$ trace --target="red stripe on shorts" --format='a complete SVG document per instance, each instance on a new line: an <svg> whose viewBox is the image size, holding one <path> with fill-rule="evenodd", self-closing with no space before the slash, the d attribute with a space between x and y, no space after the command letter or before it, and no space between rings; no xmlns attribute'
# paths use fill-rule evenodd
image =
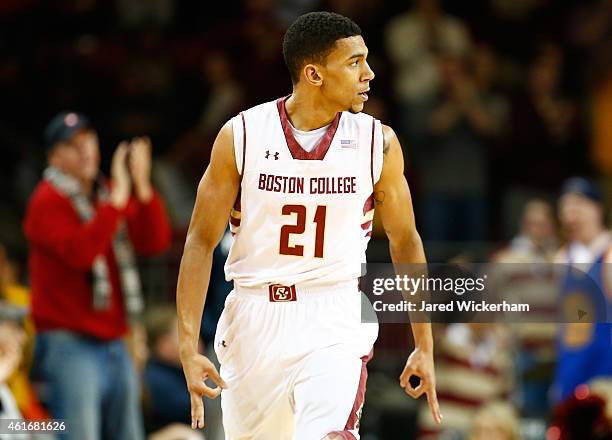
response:
<svg viewBox="0 0 612 440"><path fill-rule="evenodd" d="M373 355L373 349L369 354L361 358L362 362L361 374L355 399L350 414L343 431L335 431L328 434L329 436L334 435L343 440L356 440L356 437L349 431L357 429L361 415L361 411L365 400L366 383L368 374L366 365Z"/></svg>
<svg viewBox="0 0 612 440"><path fill-rule="evenodd" d="M340 439L341 440L357 440L355 436L351 433L347 431L338 431L330 433L324 438L328 438L328 436L334 436L333 439L336 440Z"/></svg>

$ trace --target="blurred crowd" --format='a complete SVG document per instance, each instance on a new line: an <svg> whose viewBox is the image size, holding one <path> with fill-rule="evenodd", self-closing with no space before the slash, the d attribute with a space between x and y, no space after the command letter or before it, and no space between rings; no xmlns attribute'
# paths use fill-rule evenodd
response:
<svg viewBox="0 0 612 440"><path fill-rule="evenodd" d="M101 371L78 373L117 378L108 365L132 365L126 386L133 388L134 413L111 405L103 413L117 412L137 423L136 434L107 434L106 438L190 439L203 437L189 430L189 400L178 358L176 319L173 303L179 261L199 179L209 161L211 144L223 122L244 108L288 94L292 88L280 51L284 30L299 14L323 8L349 16L362 27L375 77L365 110L393 127L401 139L419 227L430 261L522 263L505 273L515 293L537 299L544 317L569 295L579 280L558 281L525 269L536 263L586 264L594 271L605 270L611 241L605 227L612 204L612 2L608 0L480 0L465 2L418 0L401 2L360 0L232 0L221 8L202 2L166 0L3 0L0 4L0 183L4 189L0 202L0 417L45 420L70 410L59 406L59 393L88 393L68 366L89 352ZM409 329L399 325L383 325L372 365L361 432L364 440L408 438L473 439L611 439L612 404L607 363L611 353L597 353L599 340L610 334L610 325L557 325L550 323L512 325L459 323L435 326L438 386L445 423L442 431L400 389L396 380L410 346ZM75 134L63 113L52 140L45 136L53 116L70 109L95 132L98 155L91 179L100 169L114 182L124 182L123 189L107 191L119 214L94 206L84 207L53 169L49 148ZM216 252L202 331L202 351L214 358L211 342L229 285L224 281L223 265L232 237L227 233ZM63 193L63 208L75 207L74 218L54 223L47 202L31 214L42 181ZM93 284L98 304L64 297L52 275L62 282L74 276ZM206 409L206 439L222 439L218 401ZM376 229L368 254L369 261L389 261L382 230ZM150 162L149 170L135 169L129 157L117 158L120 142L127 139L126 148ZM93 318L109 298L132 306L110 310L98 324ZM115 241L132 242L134 252L118 252ZM108 268L94 262L99 251L108 251ZM100 228L88 231L80 226L99 217ZM563 364L587 371L579 373L558 367ZM148 234L157 235L156 245L148 247ZM66 378L48 374L59 366ZM73 220L75 233L63 228Z"/></svg>

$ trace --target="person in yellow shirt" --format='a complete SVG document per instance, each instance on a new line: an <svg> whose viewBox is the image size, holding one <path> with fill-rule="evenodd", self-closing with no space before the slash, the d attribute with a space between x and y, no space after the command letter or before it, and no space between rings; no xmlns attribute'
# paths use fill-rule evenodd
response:
<svg viewBox="0 0 612 440"><path fill-rule="evenodd" d="M35 327L29 316L30 300L29 289L23 285L19 281L17 264L9 257L4 246L0 243L0 300L14 308L21 309L24 316L20 323L25 335L20 366L8 378L6 382L13 395L21 413L26 420L39 420L48 419L49 415L40 402L29 379L29 372L33 356Z"/></svg>

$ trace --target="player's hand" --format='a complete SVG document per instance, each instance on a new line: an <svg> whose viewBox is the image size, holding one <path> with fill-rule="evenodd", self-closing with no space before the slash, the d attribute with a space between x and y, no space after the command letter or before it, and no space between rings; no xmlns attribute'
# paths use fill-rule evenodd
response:
<svg viewBox="0 0 612 440"><path fill-rule="evenodd" d="M212 362L206 357L200 354L195 354L182 362L191 402L191 427L195 429L204 427L204 407L202 398L207 397L213 399L219 396L222 389L226 389L227 385L220 376ZM215 389L211 388L204 383L208 379L212 380L217 386Z"/></svg>
<svg viewBox="0 0 612 440"><path fill-rule="evenodd" d="M143 202L147 202L151 199L153 192L150 178L151 174L151 166L152 162L151 155L151 140L147 137L139 137L133 139L130 144L129 168L136 194L139 200Z"/></svg>
<svg viewBox="0 0 612 440"><path fill-rule="evenodd" d="M441 423L442 419L437 398L435 387L435 379L433 354L416 348L409 357L403 371L400 376L400 384L407 394L414 398L419 398L422 394L426 394L430 410L434 419L437 423ZM413 375L419 377L420 381L419 385L414 389L410 383L410 378Z"/></svg>
<svg viewBox="0 0 612 440"><path fill-rule="evenodd" d="M121 142L115 151L112 159L111 168L112 188L110 198L112 205L119 209L123 209L127 203L131 192L131 183L127 165L127 158L129 150L129 146L127 142Z"/></svg>

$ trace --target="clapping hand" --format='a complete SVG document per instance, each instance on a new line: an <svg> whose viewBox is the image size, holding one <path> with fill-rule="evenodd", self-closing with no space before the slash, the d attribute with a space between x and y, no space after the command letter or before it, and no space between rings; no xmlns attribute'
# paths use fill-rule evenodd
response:
<svg viewBox="0 0 612 440"><path fill-rule="evenodd" d="M127 203L131 192L131 184L129 172L127 166L127 158L129 150L129 144L124 141L119 144L113 155L111 167L112 188L110 198L111 204L118 209L123 209Z"/></svg>
<svg viewBox="0 0 612 440"><path fill-rule="evenodd" d="M151 176L151 167L152 163L151 154L151 140L147 137L137 137L132 140L130 144L129 167L129 171L133 182L136 195L141 202L146 202L150 200L153 194L150 176Z"/></svg>

